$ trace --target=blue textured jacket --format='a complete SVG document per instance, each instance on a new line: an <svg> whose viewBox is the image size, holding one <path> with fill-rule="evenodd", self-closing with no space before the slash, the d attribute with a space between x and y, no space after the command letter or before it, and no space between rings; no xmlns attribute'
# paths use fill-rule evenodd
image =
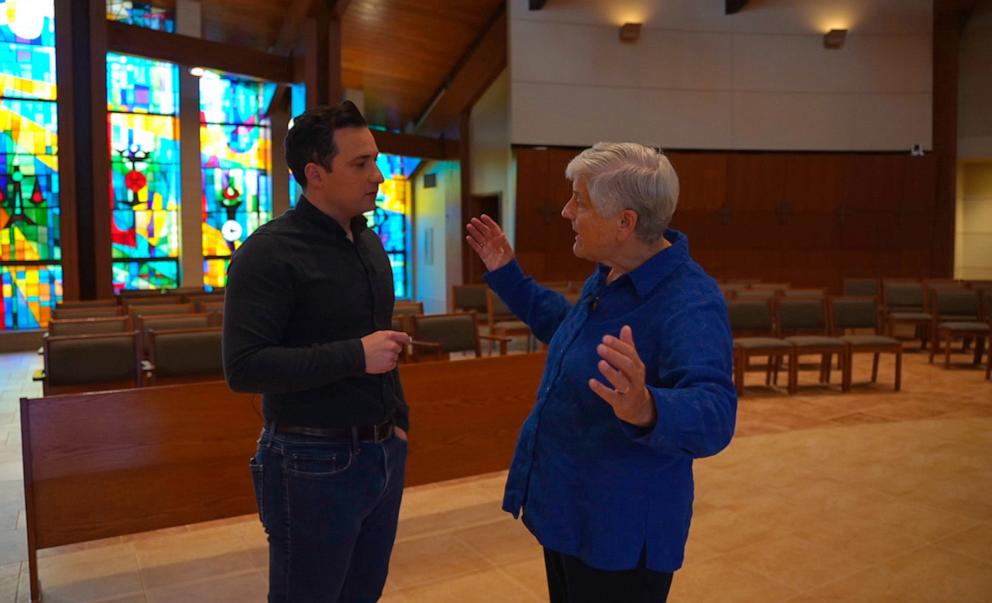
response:
<svg viewBox="0 0 992 603"><path fill-rule="evenodd" d="M648 569L671 572L681 567L692 511L693 494L692 459L713 455L728 445L734 432L737 399L731 378L732 342L725 302L715 282L690 258L686 235L670 229L664 236L673 244L607 286L607 268L601 265L586 282L576 305L570 305L561 294L544 288L523 273L515 261L485 276L490 286L543 343L550 342L546 366L536 404L522 427L507 481L503 509L517 517L523 507L523 521L544 547L574 556L601 570L623 570L637 567L643 552ZM612 408L587 386L592 376L608 384L597 368L597 346L605 334L618 335L623 324L631 326L636 347L646 367L647 385L657 407L656 426L643 430L617 420Z"/></svg>

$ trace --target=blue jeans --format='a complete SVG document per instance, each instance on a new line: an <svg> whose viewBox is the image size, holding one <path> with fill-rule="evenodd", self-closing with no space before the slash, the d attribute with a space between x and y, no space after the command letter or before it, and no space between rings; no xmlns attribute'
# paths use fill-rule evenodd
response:
<svg viewBox="0 0 992 603"><path fill-rule="evenodd" d="M363 442L356 444L291 434L276 434L266 427L259 440L256 455L250 462L259 515L269 540L269 603L370 603L379 600L387 575L389 560L395 537L404 481L407 443L395 436L379 443Z"/></svg>

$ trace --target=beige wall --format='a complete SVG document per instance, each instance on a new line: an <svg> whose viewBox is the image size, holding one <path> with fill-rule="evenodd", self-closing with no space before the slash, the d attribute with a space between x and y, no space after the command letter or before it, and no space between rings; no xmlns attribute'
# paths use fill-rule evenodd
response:
<svg viewBox="0 0 992 603"><path fill-rule="evenodd" d="M447 300L451 285L458 282L461 276L461 260L456 237L460 237L460 193L461 189L459 163L454 161L427 161L414 178L414 240L412 256L414 268L414 298L424 303L426 313L441 313L447 311ZM437 174L437 187L424 189L424 175Z"/></svg>
<svg viewBox="0 0 992 603"><path fill-rule="evenodd" d="M474 106L470 118L470 136L471 146L470 155L472 167L472 193L480 195L497 194L501 199L501 211L503 226L512 244L514 240L515 220L515 180L511 180L511 163L509 99L510 95L508 70L504 70Z"/></svg>
<svg viewBox="0 0 992 603"><path fill-rule="evenodd" d="M955 278L978 280L992 280L992 160L982 162L961 162L958 168L958 189L955 256Z"/></svg>
<svg viewBox="0 0 992 603"><path fill-rule="evenodd" d="M750 3L739 15L724 15L724 0L576 0L548 3L542 11L528 11L527 0L510 0L510 42L512 143L587 146L599 140L634 140L671 148L808 150L908 150L914 143L931 148L932 62L931 58L932 0L768 0ZM636 45L619 43L617 26L630 19L646 24ZM846 45L840 50L824 50L821 36L832 27L849 28Z"/></svg>
<svg viewBox="0 0 992 603"><path fill-rule="evenodd" d="M979 159L992 159L992 0L978 0L962 32L959 47L958 144L958 160Z"/></svg>

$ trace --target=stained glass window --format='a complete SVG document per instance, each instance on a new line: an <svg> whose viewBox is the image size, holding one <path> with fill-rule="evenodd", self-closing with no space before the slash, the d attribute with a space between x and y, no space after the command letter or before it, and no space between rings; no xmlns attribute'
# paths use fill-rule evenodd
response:
<svg viewBox="0 0 992 603"><path fill-rule="evenodd" d="M111 229L113 268L114 289L165 288L178 286L180 183L180 155L178 121L178 71L175 65L154 60L111 53L107 55L108 93L108 119L111 167L110 198L112 218Z"/></svg>
<svg viewBox="0 0 992 603"><path fill-rule="evenodd" d="M164 8L140 2L134 2L130 0L107 0L107 19L147 28L169 32L175 32L175 21L171 12Z"/></svg>
<svg viewBox="0 0 992 603"><path fill-rule="evenodd" d="M366 214L368 225L377 232L389 258L394 278L394 292L397 299L409 298L412 293L409 287L409 224L412 205L411 183L410 178L420 163L420 159L383 154L379 154L377 164L385 179L380 188L376 201L376 209Z"/></svg>
<svg viewBox="0 0 992 603"><path fill-rule="evenodd" d="M200 133L203 192L202 203L204 220L203 225L204 283L209 287L225 287L227 267L231 255L253 231L272 218L270 170L271 162L271 136L269 123L265 116L276 85L207 71L200 79Z"/></svg>
<svg viewBox="0 0 992 603"><path fill-rule="evenodd" d="M300 115L306 111L306 84L290 84L290 97L291 115L296 116ZM298 184L290 171L289 178L289 207L295 207L299 197L302 193L302 187ZM293 120L291 118L289 127L292 127Z"/></svg>
<svg viewBox="0 0 992 603"><path fill-rule="evenodd" d="M0 330L46 327L52 309L62 296L57 123L54 24L54 0L11 1L0 1L0 284L4 301L0 310Z"/></svg>

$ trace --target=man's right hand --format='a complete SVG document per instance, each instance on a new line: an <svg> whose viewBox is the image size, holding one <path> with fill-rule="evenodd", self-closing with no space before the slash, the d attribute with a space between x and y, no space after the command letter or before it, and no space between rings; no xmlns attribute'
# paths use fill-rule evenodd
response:
<svg viewBox="0 0 992 603"><path fill-rule="evenodd" d="M514 257L514 253L503 230L492 218L484 214L479 218L472 218L467 226L468 235L466 239L469 244L477 253L488 271L492 272L508 264Z"/></svg>
<svg viewBox="0 0 992 603"><path fill-rule="evenodd" d="M399 356L403 350L403 346L409 343L411 338L407 333L388 330L375 332L361 339L365 357L366 372L370 374L380 374L388 372L396 368Z"/></svg>

